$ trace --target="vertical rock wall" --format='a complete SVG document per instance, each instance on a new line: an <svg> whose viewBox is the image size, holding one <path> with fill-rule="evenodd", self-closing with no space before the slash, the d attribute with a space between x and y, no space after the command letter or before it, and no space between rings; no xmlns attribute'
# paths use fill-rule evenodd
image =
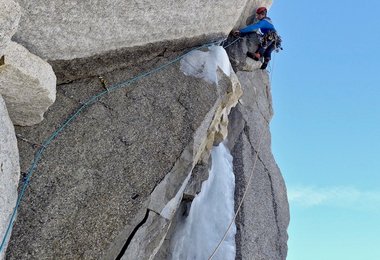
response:
<svg viewBox="0 0 380 260"><path fill-rule="evenodd" d="M270 83L267 71L254 68L251 72L238 71L237 74L244 93L239 103L230 114L230 120L228 141L234 160L234 172L236 176L236 188L235 197L237 206L242 200L245 192L247 192L236 220L238 231L236 236L237 248L237 254L236 259L272 259L281 260L286 259L287 251L287 229L289 222L289 208L284 180L271 152L271 141L269 124L273 114ZM242 63L249 64L256 64L253 60L245 57L246 41L230 49L230 56L237 61L235 69L240 67Z"/></svg>
<svg viewBox="0 0 380 260"><path fill-rule="evenodd" d="M17 187L20 175L19 155L15 133L13 125L10 119L2 96L0 94L0 210L0 244L4 238L17 198ZM5 253L6 243L0 253L0 259L3 259ZM7 242L9 239L10 235L8 235Z"/></svg>

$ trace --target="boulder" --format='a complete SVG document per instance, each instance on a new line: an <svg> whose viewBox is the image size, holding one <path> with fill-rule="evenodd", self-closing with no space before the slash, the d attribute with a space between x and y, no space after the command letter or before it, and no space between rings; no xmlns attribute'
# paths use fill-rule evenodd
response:
<svg viewBox="0 0 380 260"><path fill-rule="evenodd" d="M14 42L10 42L5 51L4 59L4 63L0 68L0 93L4 98L11 118L14 124L18 125L27 126L39 123L43 120L43 114L55 100L56 90L56 77L50 65L38 57L32 54L22 46Z"/></svg>
<svg viewBox="0 0 380 260"><path fill-rule="evenodd" d="M0 3L1 16L0 17L0 59L4 54L4 52L6 48L10 42L12 37L16 31L18 26L21 14L20 10L20 6L15 2L11 0L2 0ZM0 60L0 66L1 64L1 58Z"/></svg>
<svg viewBox="0 0 380 260"><path fill-rule="evenodd" d="M4 101L0 94L0 167L0 237L0 245L2 242L4 237L14 209L17 199L17 188L20 176L19 155L14 127L8 115L8 113ZM0 254L0 259L3 259L6 246L6 244ZM8 234L7 242L9 239L11 234Z"/></svg>

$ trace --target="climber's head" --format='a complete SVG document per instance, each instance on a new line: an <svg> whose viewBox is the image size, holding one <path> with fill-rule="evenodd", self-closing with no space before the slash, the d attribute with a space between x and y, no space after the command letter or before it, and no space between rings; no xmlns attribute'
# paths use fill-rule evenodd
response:
<svg viewBox="0 0 380 260"><path fill-rule="evenodd" d="M266 17L267 15L267 8L265 7L259 7L256 11L256 15L259 20L260 20Z"/></svg>

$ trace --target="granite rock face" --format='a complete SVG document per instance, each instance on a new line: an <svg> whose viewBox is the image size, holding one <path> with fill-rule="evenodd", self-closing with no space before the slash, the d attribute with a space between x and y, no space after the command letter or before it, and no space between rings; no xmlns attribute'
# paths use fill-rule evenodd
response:
<svg viewBox="0 0 380 260"><path fill-rule="evenodd" d="M240 28L252 23L255 17L255 12L258 7L267 7L268 10L272 6L273 0L255 0L253 1L247 1L244 8L243 8L238 20L237 20L236 24L233 28Z"/></svg>
<svg viewBox="0 0 380 260"><path fill-rule="evenodd" d="M23 14L19 29L16 35L16 40L24 44L32 52L44 59L53 60L67 60L92 56L100 53L123 48L151 44L155 42L172 41L177 39L190 38L216 34L227 35L232 29L242 12L251 12L254 6L264 5L269 6L272 0L238 0L234 1L222 0L217 3L205 0L195 1L180 0L176 1L147 1L101 0L91 1L69 0L64 1L58 0L18 0L23 10Z"/></svg>
<svg viewBox="0 0 380 260"><path fill-rule="evenodd" d="M149 210L160 214L160 216L155 215L148 218L146 222L132 240L122 259L134 259L134 255L138 254L138 259L162 259L163 250L167 250L168 246L167 242L171 235L173 222L176 226L176 223L178 214L182 214L183 200L187 200L189 193L196 191L201 181L198 177L203 179L206 172L201 169L200 165L205 164L209 157L213 144L217 144L227 136L228 115L231 110L237 103L242 93L240 84L228 61L228 66L221 66L228 71L229 77L226 77L222 71L218 69L217 78L219 78L218 84L218 99L215 104L206 117L205 124L196 130L194 145L189 149L185 149L180 158L171 171L152 193L149 206ZM197 67L193 64L190 66L196 70L195 77L209 73L202 73L209 70L207 64ZM188 54L190 57L199 59L200 56ZM187 63L192 59L186 59L182 60ZM209 77L206 77L205 81L209 81ZM152 244L152 240L157 242ZM211 63L216 62L213 59Z"/></svg>
<svg viewBox="0 0 380 260"><path fill-rule="evenodd" d="M184 49L221 39L230 33L234 26L238 26L238 20L242 13L250 12L259 5L271 6L272 0L235 0L223 0L216 2L206 0L194 1L177 0L163 1L148 1L100 0L92 1L70 0L18 0L23 12L19 27L14 39L33 53L48 61L53 67L59 82L69 82L76 79L103 74L117 69L130 67L136 64L146 62L169 51Z"/></svg>
<svg viewBox="0 0 380 260"><path fill-rule="evenodd" d="M17 198L17 187L19 180L20 172L19 159L19 155L14 127L8 115L4 100L0 94L0 167L0 237L0 244L5 235ZM0 259L4 259L4 249L0 254ZM10 235L8 235L9 240Z"/></svg>
<svg viewBox="0 0 380 260"><path fill-rule="evenodd" d="M15 125L29 126L41 122L44 114L50 105L54 103L56 91L56 77L50 65L38 57L32 54L22 46L14 42L10 42L5 51L4 64L0 66L0 94L4 97L11 119Z"/></svg>
<svg viewBox="0 0 380 260"><path fill-rule="evenodd" d="M21 16L20 7L17 3L11 0L2 0L0 3L1 16L0 17L0 59L4 54L4 52L6 48L10 42L12 37L16 31Z"/></svg>
<svg viewBox="0 0 380 260"><path fill-rule="evenodd" d="M21 171L27 171L34 156L43 142L50 139L54 131L92 96L102 93L98 101L87 107L47 146L36 169L21 205L6 255L10 259L163 259L170 255L169 243L178 218L187 212L203 181L208 178L209 154L212 147L227 138L233 158L236 183L235 206L239 203L244 192L248 193L237 219L237 259L267 259L282 260L286 258L289 212L284 181L271 153L269 123L273 114L269 79L266 71L256 70L262 64L246 57L246 51L256 47L258 41L254 36L245 38L227 49L234 72L227 73L223 65L214 71L216 83L184 73L180 64L175 63L128 84L127 79L161 66L178 57L191 48L226 36L232 28L242 27L252 19L248 16L259 6L271 6L272 0L236 1L223 0L217 4L211 1L163 1L159 2L108 0L84 1L38 0L34 1L18 0L23 13L18 31L13 39L52 64L59 81L69 83L57 86L57 101L53 104L55 97L55 78L51 67L18 44L11 42L5 50L4 62L0 64L0 92L3 96L13 122L20 125L32 125L46 118L42 123L28 127L16 127L19 140ZM195 67L194 73L201 76L206 66ZM126 87L108 90L111 85L119 82ZM212 49L202 48L197 51L202 55ZM16 183L19 175L7 178ZM13 172L18 173L18 165L14 164ZM1 224L8 221L2 215ZM17 158L16 153L5 155ZM4 201L11 199L13 195L9 194Z"/></svg>
<svg viewBox="0 0 380 260"><path fill-rule="evenodd" d="M272 259L281 260L286 259L287 251L287 229L289 222L289 211L285 183L271 152L271 144L269 122L273 114L272 109L269 79L266 71L256 70L252 72L237 72L244 94L239 104L233 110L230 115L230 128L229 144L234 160L234 172L236 177L235 206L240 202L246 189L247 194L237 217L236 222L238 231L236 236L237 250L236 259ZM251 183L248 183L251 178Z"/></svg>
<svg viewBox="0 0 380 260"><path fill-rule="evenodd" d="M214 130L209 128L213 121L221 119L214 116L217 110L223 110L231 97L237 100L231 93L241 86L232 86L233 82L219 71L220 80L218 85L183 74L178 63L139 81L126 88L104 95L99 101L83 111L81 115L47 148L26 193L24 202L20 209L7 253L10 259L38 259L43 258L76 259L114 259L126 248L140 248L138 252L132 251L136 255L146 255L149 248L159 248L159 244L140 244L141 234L153 236L151 227L143 223L152 223L153 227L164 228L157 233L157 243L163 239L166 231L165 226L157 223L169 223L161 211L178 193L192 168L207 150L208 137ZM70 84L60 86L57 100L49 110L44 121L36 126L25 128L18 127L17 131L27 142L20 140L22 169L26 170L36 148L28 142L42 143L58 125L91 95L103 90L98 78L91 78ZM141 67L114 72L105 76L110 83L119 82L153 65L158 66L179 54L173 52L169 58L161 57ZM171 177L170 189L161 193L159 184L164 185L163 180ZM134 236L135 226L142 226ZM158 203L152 203L152 194ZM167 199L158 199L159 195ZM144 216L149 216L147 221Z"/></svg>
<svg viewBox="0 0 380 260"><path fill-rule="evenodd" d="M273 113L270 83L268 72L257 68L262 64L244 56L246 51L257 47L257 39L253 36L245 39L228 49L230 59L238 77L244 93L239 103L231 112L229 116L229 129L228 144L233 156L234 172L236 177L235 206L237 208L245 192L247 193L236 220L237 230L236 240L237 246L237 252L236 259L271 259L282 260L287 258L287 243L288 237L287 230L289 223L289 208L285 182L271 152L271 141L269 124Z"/></svg>

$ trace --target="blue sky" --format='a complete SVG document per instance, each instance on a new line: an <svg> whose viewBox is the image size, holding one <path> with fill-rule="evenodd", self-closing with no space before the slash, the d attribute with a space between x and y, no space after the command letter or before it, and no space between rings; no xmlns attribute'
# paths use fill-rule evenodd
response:
<svg viewBox="0 0 380 260"><path fill-rule="evenodd" d="M380 260L380 151L380 74L379 70L380 58L380 1L285 1L275 0L269 14L282 37L284 50L275 55L271 65L272 75L272 91L275 115L271 124L273 151L286 182L290 204L291 216L288 260Z"/></svg>

